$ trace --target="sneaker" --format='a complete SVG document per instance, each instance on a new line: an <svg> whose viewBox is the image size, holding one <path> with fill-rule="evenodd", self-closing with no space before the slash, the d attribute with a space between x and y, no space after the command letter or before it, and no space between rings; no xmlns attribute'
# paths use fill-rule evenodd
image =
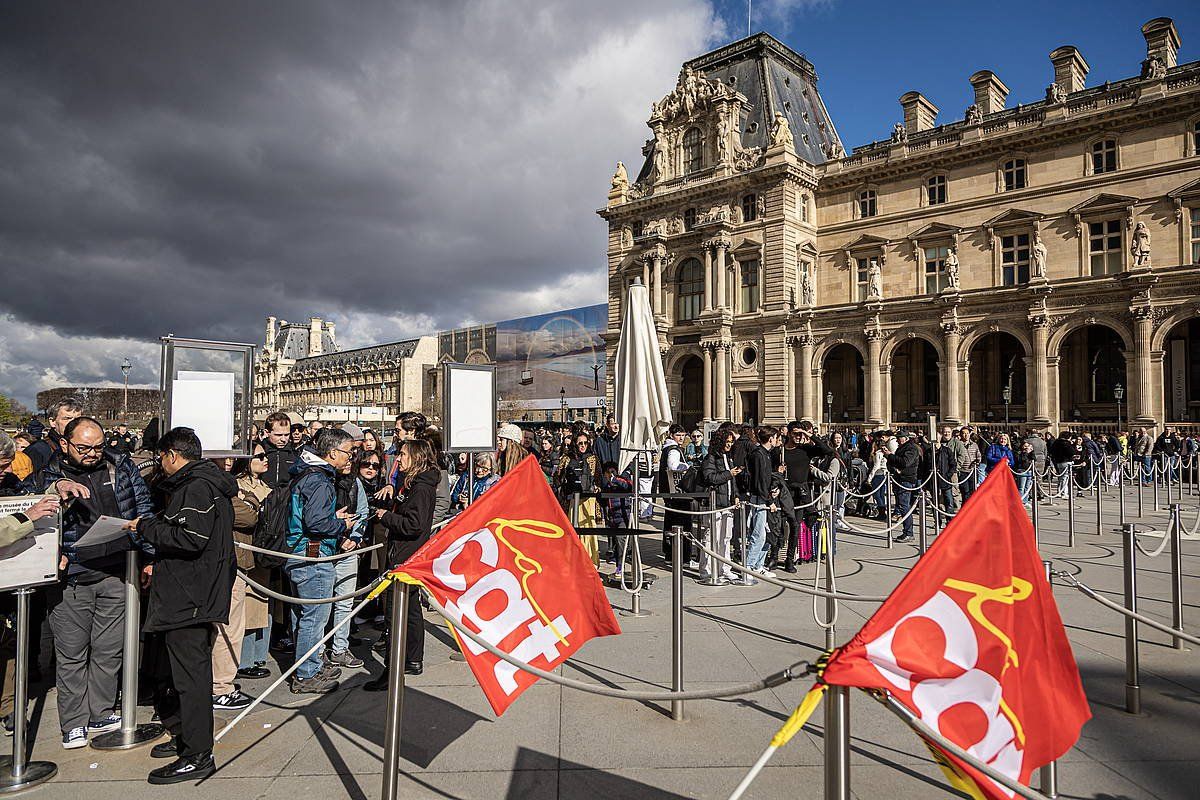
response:
<svg viewBox="0 0 1200 800"><path fill-rule="evenodd" d="M797 567L793 564L788 564L783 567L784 571L790 574L794 574L798 572Z"/></svg>
<svg viewBox="0 0 1200 800"><path fill-rule="evenodd" d="M295 694L302 694L306 693L319 694L324 694L337 690L339 685L337 680L325 677L320 672L311 678L305 679L293 678L290 687L291 692Z"/></svg>
<svg viewBox="0 0 1200 800"><path fill-rule="evenodd" d="M364 661L348 651L337 652L331 651L327 657L327 663L339 667L344 667L348 669L358 669L364 667Z"/></svg>
<svg viewBox="0 0 1200 800"><path fill-rule="evenodd" d="M688 570L695 571L699 570L699 565L698 561L693 559L693 560L687 562L686 567Z"/></svg>
<svg viewBox="0 0 1200 800"><path fill-rule="evenodd" d="M289 637L282 637L269 646L269 650L276 652L289 652L295 649L294 641Z"/></svg>
<svg viewBox="0 0 1200 800"><path fill-rule="evenodd" d="M182 757L168 765L155 770L150 773L147 780L151 785L164 785L187 781L196 781L209 777L215 773L215 764L211 752L192 757Z"/></svg>
<svg viewBox="0 0 1200 800"><path fill-rule="evenodd" d="M330 680L336 680L342 676L342 670L338 667L328 662L324 662L318 672L317 675Z"/></svg>
<svg viewBox="0 0 1200 800"><path fill-rule="evenodd" d="M88 743L88 736L87 729L83 726L74 728L63 734L62 741L64 749L76 749L86 747Z"/></svg>
<svg viewBox="0 0 1200 800"><path fill-rule="evenodd" d="M908 533L906 534L902 534L893 540L898 543L903 543L908 542L913 540L913 534Z"/></svg>
<svg viewBox="0 0 1200 800"><path fill-rule="evenodd" d="M239 711L248 707L252 703L253 698L243 693L239 689L235 689L227 694L219 695L213 695L212 700L212 707L214 711Z"/></svg>
<svg viewBox="0 0 1200 800"><path fill-rule="evenodd" d="M765 568L758 568L760 569L754 570L755 574L763 577L772 578L776 578L776 573Z"/></svg>
<svg viewBox="0 0 1200 800"><path fill-rule="evenodd" d="M241 668L237 670L236 675L237 677L249 679L259 679L269 677L271 673L270 670L260 666L245 668Z"/></svg>
<svg viewBox="0 0 1200 800"><path fill-rule="evenodd" d="M107 716L99 720L95 720L89 721L88 730L90 734L96 734L116 730L121 727L121 715L113 711Z"/></svg>
<svg viewBox="0 0 1200 800"><path fill-rule="evenodd" d="M168 741L159 743L152 748L150 752L151 757L157 759L178 757L178 739L172 736Z"/></svg>
<svg viewBox="0 0 1200 800"><path fill-rule="evenodd" d="M15 727L15 712L12 714L6 715L3 719L4 734L7 736L13 736Z"/></svg>

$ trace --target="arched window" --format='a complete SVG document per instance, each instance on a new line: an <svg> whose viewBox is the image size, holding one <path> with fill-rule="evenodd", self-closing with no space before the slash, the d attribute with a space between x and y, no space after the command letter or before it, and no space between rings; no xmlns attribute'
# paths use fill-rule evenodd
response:
<svg viewBox="0 0 1200 800"><path fill-rule="evenodd" d="M1101 174L1116 171L1117 167L1117 142L1113 139L1103 139L1093 143L1090 152L1092 174Z"/></svg>
<svg viewBox="0 0 1200 800"><path fill-rule="evenodd" d="M744 222L751 222L757 219L757 196L752 193L743 196L741 203L742 216Z"/></svg>
<svg viewBox="0 0 1200 800"><path fill-rule="evenodd" d="M690 173L700 170L703 166L703 139L700 129L693 127L686 132L683 139L684 173Z"/></svg>
<svg viewBox="0 0 1200 800"><path fill-rule="evenodd" d="M677 306L676 323L697 319L700 314L703 306L704 292L704 271L700 261L694 258L689 258L680 266L677 279Z"/></svg>

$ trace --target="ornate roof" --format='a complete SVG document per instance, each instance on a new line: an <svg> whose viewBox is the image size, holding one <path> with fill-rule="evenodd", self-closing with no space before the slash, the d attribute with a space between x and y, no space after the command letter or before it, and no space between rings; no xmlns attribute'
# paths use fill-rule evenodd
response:
<svg viewBox="0 0 1200 800"><path fill-rule="evenodd" d="M288 375L289 379L315 374L324 371L340 372L352 369L371 370L384 366L392 365L403 359L412 357L420 340L412 339L403 341L331 353L299 359Z"/></svg>
<svg viewBox="0 0 1200 800"><path fill-rule="evenodd" d="M286 323L281 326L275 339L274 348L277 358L299 360L307 357L309 353L309 322L301 323ZM333 352L336 347L333 339L327 331L321 330L322 350L326 352Z"/></svg>

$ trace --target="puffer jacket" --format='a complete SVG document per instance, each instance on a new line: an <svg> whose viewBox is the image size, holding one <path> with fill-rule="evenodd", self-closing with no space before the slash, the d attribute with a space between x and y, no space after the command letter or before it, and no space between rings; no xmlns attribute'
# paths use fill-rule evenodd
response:
<svg viewBox="0 0 1200 800"><path fill-rule="evenodd" d="M304 555L309 540L320 540L320 556L330 556L336 554L340 539L347 531L345 522L336 516L337 503L334 468L307 445L291 468L291 475L298 478L291 484L291 500L286 543L289 552Z"/></svg>
<svg viewBox="0 0 1200 800"><path fill-rule="evenodd" d="M435 467L414 475L407 489L401 483L401 489L391 510L384 513L380 520L387 533L389 541L389 560L393 565L403 563L427 541L431 533L439 483L445 483L441 480L442 472Z"/></svg>
<svg viewBox="0 0 1200 800"><path fill-rule="evenodd" d="M298 450L288 445L281 448L274 446L269 440L265 440L261 443L265 451L268 469L260 478L273 490L288 485L291 479L291 470L299 457Z"/></svg>
<svg viewBox="0 0 1200 800"><path fill-rule="evenodd" d="M227 623L236 568L233 544L233 499L239 489L234 478L211 462L203 459L189 462L173 475L165 477L158 485L168 498L164 512L140 518L135 532L155 547L156 559L151 582L149 604L144 630L148 632L169 630L207 623Z"/></svg>
<svg viewBox="0 0 1200 800"><path fill-rule="evenodd" d="M733 477L730 470L733 465L728 457L711 450L701 465L700 485L706 491L715 489L716 495L716 504L718 508L725 508L732 504L733 498Z"/></svg>

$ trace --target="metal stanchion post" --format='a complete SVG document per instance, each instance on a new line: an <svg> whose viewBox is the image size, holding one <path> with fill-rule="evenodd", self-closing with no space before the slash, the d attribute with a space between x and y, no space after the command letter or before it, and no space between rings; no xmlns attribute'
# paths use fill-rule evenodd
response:
<svg viewBox="0 0 1200 800"><path fill-rule="evenodd" d="M834 588L835 572L834 538L835 532L835 509L832 502L833 490L831 485L829 490L831 503L824 524L826 528L826 533L824 537L825 563L825 590L832 592ZM825 646L828 651L835 646L835 639L836 635L834 623L837 607L836 598L826 597L826 618L829 626L825 628Z"/></svg>
<svg viewBox="0 0 1200 800"><path fill-rule="evenodd" d="M1066 497L1068 516L1068 547L1074 548L1075 543L1075 514L1074 491L1074 476L1068 471L1068 484L1069 488Z"/></svg>
<svg viewBox="0 0 1200 800"><path fill-rule="evenodd" d="M1157 461L1152 461L1152 486L1153 510L1157 512L1159 509L1159 485L1161 474L1160 459Z"/></svg>
<svg viewBox="0 0 1200 800"><path fill-rule="evenodd" d="M125 610L122 675L121 728L95 737L90 740L91 747L101 750L114 750L129 749L158 739L164 732L164 726L157 723L137 725L138 671L140 660L140 636L139 551L131 550L127 552L125 583Z"/></svg>
<svg viewBox="0 0 1200 800"><path fill-rule="evenodd" d="M1137 620L1126 615L1125 622L1126 668L1125 699L1126 711L1131 714L1140 714L1140 696L1138 650L1138 633ZM1124 529L1123 550L1124 584L1124 597L1126 609L1134 614L1137 610L1135 526L1131 524Z"/></svg>
<svg viewBox="0 0 1200 800"><path fill-rule="evenodd" d="M932 475L931 480L931 489L933 500L933 531L936 536L940 529L939 522L940 516L939 511L941 506L940 499L937 466L937 461L936 444L933 444L934 451Z"/></svg>
<svg viewBox="0 0 1200 800"><path fill-rule="evenodd" d="M710 509L708 530L706 535L702 537L709 549L716 550L715 532L717 524L716 499L716 489L710 489L709 496ZM707 554L701 553L701 558L707 559L710 564L710 573L705 580L699 581L702 586L715 586L720 585L718 578L725 566Z"/></svg>
<svg viewBox="0 0 1200 800"><path fill-rule="evenodd" d="M1057 762L1050 762L1039 769L1039 791L1044 795L1051 800L1058 798L1057 775Z"/></svg>
<svg viewBox="0 0 1200 800"><path fill-rule="evenodd" d="M1031 494L1030 498L1031 510L1031 519L1035 540L1035 548L1040 548L1040 525L1039 502L1040 488L1037 482L1035 469L1035 477L1031 484Z"/></svg>
<svg viewBox="0 0 1200 800"><path fill-rule="evenodd" d="M1180 506L1177 502L1171 506L1171 516L1168 530L1171 537L1171 572L1172 628L1183 631L1182 573L1181 558L1181 525ZM1183 650L1183 640L1176 636L1172 636L1172 646L1178 650Z"/></svg>
<svg viewBox="0 0 1200 800"><path fill-rule="evenodd" d="M892 517L893 499L890 475L885 473L883 486L885 494L885 518L884 522L886 531L887 546L890 550L893 546L893 539L891 527L892 523Z"/></svg>
<svg viewBox="0 0 1200 800"><path fill-rule="evenodd" d="M390 635L388 657L388 678L381 800L396 800L398 793L398 776L402 728L403 705L405 684L404 663L407 635L406 626L409 598L409 586L396 580L392 587L393 594L390 619Z"/></svg>
<svg viewBox="0 0 1200 800"><path fill-rule="evenodd" d="M57 772L57 765L51 761L28 761L26 737L27 729L29 635L30 598L34 590L29 588L16 589L17 609L17 651L14 681L14 724L12 757L0 763L0 793L14 792L34 787L51 779Z"/></svg>
<svg viewBox="0 0 1200 800"><path fill-rule="evenodd" d="M1143 514L1143 492L1145 479L1144 466L1140 463L1135 466L1134 471L1137 490L1137 509L1138 517L1141 518Z"/></svg>
<svg viewBox="0 0 1200 800"><path fill-rule="evenodd" d="M683 691L683 571L683 536L680 526L673 526L674 538L672 553L672 691ZM681 722L684 718L684 702L680 700L671 700L671 715L673 720Z"/></svg>
<svg viewBox="0 0 1200 800"><path fill-rule="evenodd" d="M737 518L739 523L739 536L741 552L742 575L739 584L745 586L756 585L759 581L751 575L749 564L749 550L748 546L749 532L749 513L748 506L744 503L740 505L740 513Z"/></svg>
<svg viewBox="0 0 1200 800"><path fill-rule="evenodd" d="M850 796L849 753L849 688L842 686L830 686L826 694L824 712L824 760L825 800L848 800Z"/></svg>
<svg viewBox="0 0 1200 800"><path fill-rule="evenodd" d="M1118 497L1119 519L1119 525L1123 527L1126 522L1125 497L1125 468L1121 456L1117 456L1116 465L1118 473Z"/></svg>
<svg viewBox="0 0 1200 800"><path fill-rule="evenodd" d="M927 512L926 508L927 504L926 496L923 490L918 490L919 514L919 551L923 556L927 549Z"/></svg>
<svg viewBox="0 0 1200 800"><path fill-rule="evenodd" d="M1099 485L1102 479L1098 471L1093 477L1097 484L1095 493L1096 517L1096 533L1098 536L1103 534L1102 522L1103 504L1102 500L1103 494L1100 490Z"/></svg>

